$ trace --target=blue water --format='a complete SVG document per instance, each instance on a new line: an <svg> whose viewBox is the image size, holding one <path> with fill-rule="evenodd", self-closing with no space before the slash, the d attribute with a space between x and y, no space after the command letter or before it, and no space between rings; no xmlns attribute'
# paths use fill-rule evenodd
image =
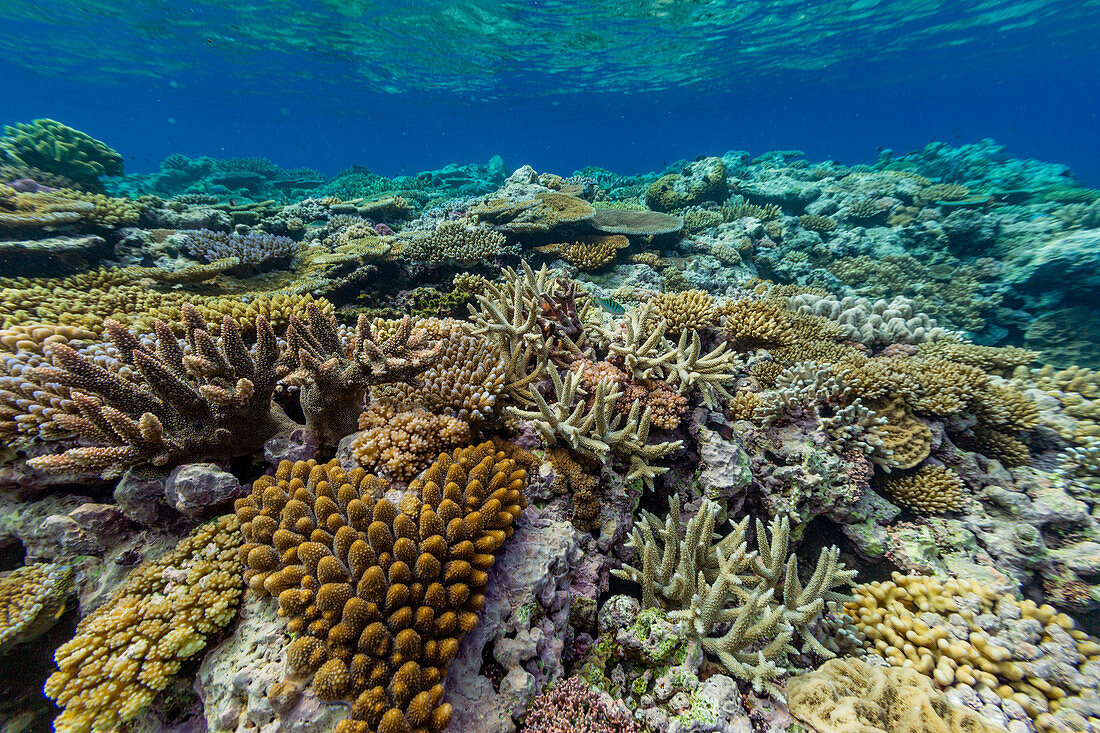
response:
<svg viewBox="0 0 1100 733"><path fill-rule="evenodd" d="M87 132L127 155L127 172L151 171L170 152L218 157L263 155L286 167L309 165L330 174L356 162L388 176L502 155L510 168L529 162L537 169L567 172L590 164L624 172L658 169L666 162L729 150L803 149L812 159L834 158L848 163L873 161L880 146L904 153L937 138L956 145L992 136L1013 155L1066 163L1088 185L1100 186L1100 2L693 2L658 0L646 2L402 3L340 2L55 2L48 4L8 1L1 8L0 58L4 61L0 123L50 117Z"/></svg>

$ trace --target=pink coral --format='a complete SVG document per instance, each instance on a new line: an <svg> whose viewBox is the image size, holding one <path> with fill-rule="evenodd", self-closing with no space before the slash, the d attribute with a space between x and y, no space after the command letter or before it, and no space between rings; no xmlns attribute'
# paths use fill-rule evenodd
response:
<svg viewBox="0 0 1100 733"><path fill-rule="evenodd" d="M610 697L599 693L578 677L572 677L554 685L534 699L528 711L524 733L643 733L643 729L625 709L618 707Z"/></svg>

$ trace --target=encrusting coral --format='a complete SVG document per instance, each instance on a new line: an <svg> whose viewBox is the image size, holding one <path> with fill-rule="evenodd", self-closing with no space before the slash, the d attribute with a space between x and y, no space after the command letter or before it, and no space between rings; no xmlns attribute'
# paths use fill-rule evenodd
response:
<svg viewBox="0 0 1100 733"><path fill-rule="evenodd" d="M229 515L198 528L165 556L138 566L104 604L81 621L73 639L60 646L54 654L59 669L46 682L44 693L64 709L53 724L57 733L108 733L137 716L180 668L181 662L204 649L210 637L233 620L244 589L243 566L237 555L243 540L236 517Z"/></svg>
<svg viewBox="0 0 1100 733"><path fill-rule="evenodd" d="M645 511L626 544L635 552L635 563L612 571L615 575L642 585L642 608L654 607L659 602L669 609L669 618L681 622L688 638L698 642L704 651L716 657L733 676L752 682L755 689L783 698L774 681L782 675L792 655L802 653L791 643L800 640L805 648L827 659L836 656L813 635L811 624L821 616L827 601L842 601L850 598L832 589L850 584L857 572L845 569L836 547L822 551L810 580L804 585L798 576L796 555L789 555L790 526L788 519L775 520L766 528L758 519L756 525L757 551L748 552L747 535L749 521L747 517L716 543L714 530L721 507L706 498L682 534L679 503L674 494L665 522Z"/></svg>
<svg viewBox="0 0 1100 733"><path fill-rule="evenodd" d="M991 724L975 712L951 702L933 686L928 678L910 669L874 667L858 659L833 659L825 662L818 670L793 677L787 682L788 708L794 716L812 725L822 733L999 733L1002 729Z"/></svg>
<svg viewBox="0 0 1100 733"><path fill-rule="evenodd" d="M430 343L426 331L413 332L409 317L403 319L389 338L380 343L376 342L371 330L370 318L360 314L353 339L347 344L340 336L334 319L313 306L307 308L306 322L292 316L286 335L287 346L277 366L285 384L301 387L300 402L310 430L324 442L334 444L355 430L363 399L371 386L389 382L408 382L442 358L443 348L440 342Z"/></svg>
<svg viewBox="0 0 1100 733"><path fill-rule="evenodd" d="M321 466L315 462L281 463L275 476L256 480L251 495L235 504L246 542L240 549L250 589L277 597L289 632L298 636L285 651L289 680L312 680L313 689L322 700L352 699L351 717L336 727L342 733L423 729L439 733L450 723L450 705L442 702L444 677L462 636L475 628L484 600L487 573L525 503L526 473L489 442L443 454L412 484L396 506L383 496L387 484L359 469L346 473L334 462Z"/></svg>
<svg viewBox="0 0 1100 733"><path fill-rule="evenodd" d="M33 640L53 627L67 608L67 603L73 590L74 572L70 566L47 563L37 563L18 568L0 580L0 656L9 653L15 647Z"/></svg>

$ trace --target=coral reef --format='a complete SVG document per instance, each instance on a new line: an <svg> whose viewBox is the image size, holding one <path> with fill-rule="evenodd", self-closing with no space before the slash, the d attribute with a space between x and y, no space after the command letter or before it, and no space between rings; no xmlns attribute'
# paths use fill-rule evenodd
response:
<svg viewBox="0 0 1100 733"><path fill-rule="evenodd" d="M0 580L0 655L8 653L15 647L33 640L49 630L66 610L66 605L72 592L74 575L71 567L46 563L38 563L18 568Z"/></svg>
<svg viewBox="0 0 1100 733"><path fill-rule="evenodd" d="M6 126L4 136L0 138L0 150L12 161L23 166L36 168L61 176L85 186L98 187L99 176L120 176L123 171L123 159L120 154L86 134L50 119L37 119L32 122Z"/></svg>

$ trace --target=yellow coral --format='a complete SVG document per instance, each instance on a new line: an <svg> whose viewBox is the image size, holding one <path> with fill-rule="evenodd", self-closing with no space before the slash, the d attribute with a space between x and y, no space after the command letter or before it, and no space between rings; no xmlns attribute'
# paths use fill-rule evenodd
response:
<svg viewBox="0 0 1100 733"><path fill-rule="evenodd" d="M59 670L47 679L44 692L64 709L53 724L57 733L105 733L136 717L168 683L185 659L204 649L210 636L228 624L234 616L244 587L238 550L242 542L237 518L230 515L200 527L166 556L140 565L102 606L79 623L75 637L57 649L55 657Z"/></svg>
<svg viewBox="0 0 1100 733"><path fill-rule="evenodd" d="M425 469L438 454L468 443L470 439L469 424L457 418L434 414L423 409L399 411L390 401L375 401L370 403L359 419L359 432L350 444L351 453L359 465L393 479L407 482Z"/></svg>
<svg viewBox="0 0 1100 733"><path fill-rule="evenodd" d="M774 302L763 300L740 299L726 302L719 307L718 311L724 318L724 325L728 335L733 337L735 348L752 349L766 344L779 345L789 343L795 337L791 325L789 312L782 306Z"/></svg>
<svg viewBox="0 0 1100 733"><path fill-rule="evenodd" d="M51 628L66 610L66 603L73 589L74 572L70 567L54 564L40 563L17 568L0 581L0 655L6 654L15 646L33 640Z"/></svg>
<svg viewBox="0 0 1100 733"><path fill-rule="evenodd" d="M951 702L940 692L935 689L928 678L910 669L873 667L858 659L834 659L826 662L815 671L795 676L786 685L790 713L822 733L999 733L999 729L971 710Z"/></svg>
<svg viewBox="0 0 1100 733"><path fill-rule="evenodd" d="M280 464L275 476L256 480L251 496L236 503L246 543L240 550L248 568L244 576L253 591L277 596L289 632L298 636L287 648L287 676L312 681L313 690L324 700L353 699L350 721L338 727L340 731L425 729L439 733L450 723L450 706L442 701L444 677L462 636L474 628L485 599L486 575L524 505L525 472L490 443L442 454L423 475L413 481L397 506L383 497L387 485L359 468L345 473L335 461L319 466L315 461Z"/></svg>
<svg viewBox="0 0 1100 733"><path fill-rule="evenodd" d="M961 510L964 506L964 485L957 473L941 466L925 466L913 473L892 478L885 483L886 491L896 502L923 514L939 514L944 512Z"/></svg>
<svg viewBox="0 0 1100 733"><path fill-rule="evenodd" d="M713 304L713 299L705 290L688 290L674 293L660 293L652 299L654 315L666 322L669 333L678 334L685 330L701 330L713 325L717 319L717 313Z"/></svg>

